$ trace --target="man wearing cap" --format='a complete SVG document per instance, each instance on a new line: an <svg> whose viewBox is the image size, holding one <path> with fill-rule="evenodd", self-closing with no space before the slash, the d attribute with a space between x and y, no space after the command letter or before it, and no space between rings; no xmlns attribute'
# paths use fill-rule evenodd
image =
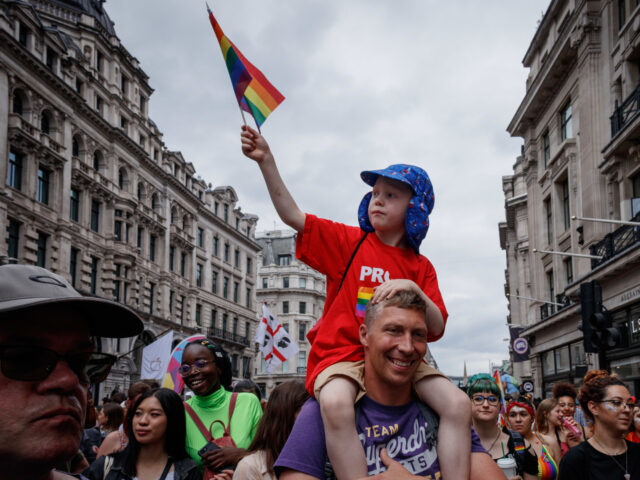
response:
<svg viewBox="0 0 640 480"><path fill-rule="evenodd" d="M54 470L54 465L61 463L77 453L83 429L88 388L91 383L99 383L105 379L115 361L115 356L96 352L91 337L129 337L139 334L143 327L141 320L132 310L118 303L95 297L83 297L62 277L40 267L20 265L0 265L0 480L48 480L74 478L67 474Z"/></svg>

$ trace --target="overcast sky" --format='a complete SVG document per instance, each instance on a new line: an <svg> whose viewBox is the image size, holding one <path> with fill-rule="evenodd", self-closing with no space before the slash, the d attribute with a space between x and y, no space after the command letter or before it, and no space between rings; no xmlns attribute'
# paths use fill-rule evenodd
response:
<svg viewBox="0 0 640 480"><path fill-rule="evenodd" d="M270 144L285 180L302 210L356 226L357 206L368 187L360 180L359 172L396 163L414 163L426 169L434 185L436 198L430 229L420 251L433 262L450 316L444 337L430 347L442 371L450 375L462 375L465 360L469 374L488 370L490 361L495 363L508 357L507 303L504 293L506 258L499 245L498 223L505 218L501 176L510 174L523 140L510 138L505 129L523 97L528 70L520 63L550 0L304 0L208 0L224 32L287 98L263 124L263 132ZM239 137L241 118L218 44L209 23L204 0L108 0L105 5L123 45L138 59L155 91L150 100L150 115L164 135L167 148L181 152L208 184L234 186L243 212L258 214L260 231L283 227L273 208L257 166L241 155Z"/></svg>

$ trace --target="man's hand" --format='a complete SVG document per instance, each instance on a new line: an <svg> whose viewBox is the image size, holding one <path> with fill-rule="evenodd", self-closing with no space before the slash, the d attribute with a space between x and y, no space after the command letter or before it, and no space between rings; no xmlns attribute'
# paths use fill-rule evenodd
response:
<svg viewBox="0 0 640 480"><path fill-rule="evenodd" d="M233 447L222 447L222 448L209 451L202 456L202 460L205 467L213 471L218 471L223 467L227 467L231 465L234 467L242 457L246 449L244 449Z"/></svg>
<svg viewBox="0 0 640 480"><path fill-rule="evenodd" d="M412 474L400 463L392 459L387 452L385 448L380 451L380 457L385 466L387 466L387 471L371 477L365 477L369 480L371 479L386 480L415 480L423 478Z"/></svg>
<svg viewBox="0 0 640 480"><path fill-rule="evenodd" d="M262 135L252 128L244 124L242 127L241 137L242 151L244 155L260 164L269 156L271 156L271 152L268 144Z"/></svg>

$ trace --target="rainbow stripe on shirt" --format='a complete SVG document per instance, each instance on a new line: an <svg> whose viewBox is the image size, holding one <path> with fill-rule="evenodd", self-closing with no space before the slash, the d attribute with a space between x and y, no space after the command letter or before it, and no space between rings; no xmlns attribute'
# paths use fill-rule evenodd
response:
<svg viewBox="0 0 640 480"><path fill-rule="evenodd" d="M356 311L356 317L361 320L364 320L365 312L366 307L372 297L374 293L374 289L370 287L359 287L357 296Z"/></svg>

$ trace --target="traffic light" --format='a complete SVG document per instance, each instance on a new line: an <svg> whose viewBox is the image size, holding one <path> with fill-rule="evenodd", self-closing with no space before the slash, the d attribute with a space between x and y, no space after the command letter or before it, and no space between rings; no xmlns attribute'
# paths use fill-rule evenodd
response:
<svg viewBox="0 0 640 480"><path fill-rule="evenodd" d="M596 353L600 350L597 344L592 343L593 330L590 320L593 314L597 313L602 311L601 290L597 281L582 283L580 286L581 290L580 294L582 321L578 328L583 331L584 348L585 352L592 353Z"/></svg>
<svg viewBox="0 0 640 480"><path fill-rule="evenodd" d="M622 337L618 328L612 326L611 312L605 310L605 311L593 313L589 320L591 332L591 344L596 350L601 349L608 350L620 346Z"/></svg>
<svg viewBox="0 0 640 480"><path fill-rule="evenodd" d="M585 352L596 353L602 351L624 346L627 333L622 326L613 327L612 322L612 314L602 306L602 299L601 288L597 280L592 281L581 284L581 305L582 321L578 327L583 333L584 346Z"/></svg>

